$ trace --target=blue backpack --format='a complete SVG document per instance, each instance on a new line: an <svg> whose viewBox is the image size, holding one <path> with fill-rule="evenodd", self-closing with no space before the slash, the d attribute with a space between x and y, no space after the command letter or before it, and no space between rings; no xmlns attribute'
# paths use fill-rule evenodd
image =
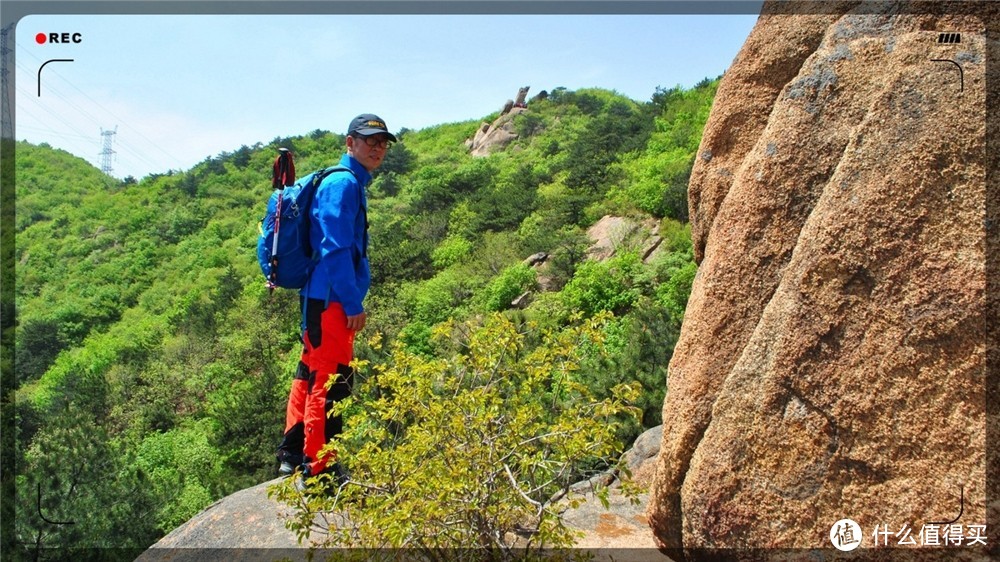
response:
<svg viewBox="0 0 1000 562"><path fill-rule="evenodd" d="M316 189L329 174L340 171L353 172L348 168L340 165L316 171L294 183L294 167L291 154L287 149L280 149L281 153L275 162L275 171L272 184L275 189L268 200L266 213L260 224L260 234L257 245L257 258L268 287L272 292L275 287L294 289L304 288L319 256L314 255L309 238L310 210Z"/></svg>

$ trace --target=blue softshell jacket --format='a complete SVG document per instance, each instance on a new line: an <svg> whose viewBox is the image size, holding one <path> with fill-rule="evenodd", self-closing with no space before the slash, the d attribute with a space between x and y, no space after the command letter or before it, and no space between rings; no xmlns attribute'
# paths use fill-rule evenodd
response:
<svg viewBox="0 0 1000 562"><path fill-rule="evenodd" d="M342 171L332 173L318 186L310 212L310 241L314 252L318 252L318 262L301 294L307 297L341 304L347 316L357 315L364 311L362 303L370 287L370 271L367 253L367 202L365 188L371 179L371 175L359 162L346 153L340 160L340 165L350 168L354 174Z"/></svg>

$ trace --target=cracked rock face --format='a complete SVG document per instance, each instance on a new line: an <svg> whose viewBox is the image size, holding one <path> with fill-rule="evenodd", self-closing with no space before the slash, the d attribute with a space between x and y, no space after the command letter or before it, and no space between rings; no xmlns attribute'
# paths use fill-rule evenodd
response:
<svg viewBox="0 0 1000 562"><path fill-rule="evenodd" d="M689 188L693 234L699 268L668 377L663 437L647 515L659 546L674 558L703 559L714 549L830 548L830 528L839 519L851 518L861 526L869 548L876 525L914 528L955 518L964 495L963 525L987 523L987 475L986 356L987 330L996 317L987 312L986 255L996 257L986 239L986 171L997 158L986 151L986 51L985 29L999 15L996 6L981 5L970 15L914 13L891 9L877 14L865 3L843 2L839 14L763 16L721 83L702 141ZM938 44L938 31L961 32L961 44ZM962 553L974 557L983 550L967 548Z"/></svg>

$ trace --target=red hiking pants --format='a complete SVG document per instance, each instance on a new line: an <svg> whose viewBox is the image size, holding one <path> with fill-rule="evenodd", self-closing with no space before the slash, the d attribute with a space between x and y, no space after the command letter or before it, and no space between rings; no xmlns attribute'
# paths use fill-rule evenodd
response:
<svg viewBox="0 0 1000 562"><path fill-rule="evenodd" d="M302 460L308 467L309 475L317 475L336 459L336 453L320 456L320 451L331 439L342 431L342 416L328 416L333 404L350 396L353 385L353 370L349 365L353 357L354 331L348 330L346 316L340 304L332 301L325 309L323 300L309 299L304 303L306 320L301 358L293 380L286 413L286 423L283 440L279 448L279 458ZM332 378L333 384L327 385Z"/></svg>

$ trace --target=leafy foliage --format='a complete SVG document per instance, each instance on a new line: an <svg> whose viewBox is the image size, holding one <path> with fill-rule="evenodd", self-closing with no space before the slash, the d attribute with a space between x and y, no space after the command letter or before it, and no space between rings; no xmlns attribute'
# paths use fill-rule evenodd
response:
<svg viewBox="0 0 1000 562"><path fill-rule="evenodd" d="M711 102L714 97L718 84L718 79L707 80L690 90L684 90L679 87L668 89L658 88L651 101L660 111L653 121L654 128L644 149L627 154L621 161L619 168L625 177L612 191L611 197L625 206L635 208L658 217L671 217L685 222L688 218L687 185Z"/></svg>
<svg viewBox="0 0 1000 562"><path fill-rule="evenodd" d="M569 547L575 538L559 517L561 507L583 501L569 489L593 462L622 450L616 437L617 415L635 413L627 404L637 395L634 386L616 385L603 400L595 399L579 379L580 349L601 347L603 315L544 336L541 345L528 350L524 332L508 319L493 314L482 327L444 323L435 332L435 339L451 339L464 352L438 359L423 357L396 346L388 357L373 366L358 401L345 401L338 409L346 413L348 430L332 444L338 450L354 451L347 462L352 481L338 487L324 475L310 479L314 485L336 489L334 494L301 495L288 483L274 488L275 496L300 508L291 525L298 535L334 545L373 549L410 548L423 553L448 548L510 554L514 546L532 549ZM345 519L340 525L314 529L320 512L337 512ZM313 530L325 531L325 536L315 537Z"/></svg>
<svg viewBox="0 0 1000 562"><path fill-rule="evenodd" d="M579 267L573 277L562 291L564 301L570 309L583 311L590 314L606 311L621 313L627 312L635 303L639 295L633 281L641 266L638 255L634 253L624 253L605 262L586 262Z"/></svg>
<svg viewBox="0 0 1000 562"><path fill-rule="evenodd" d="M486 309L490 311L501 311L506 309L510 306L512 301L524 292L534 287L537 277L536 271L524 263L519 263L505 269L486 287L484 299Z"/></svg>
<svg viewBox="0 0 1000 562"><path fill-rule="evenodd" d="M168 532L197 514L206 504L211 502L213 494L209 490L222 478L222 468L218 451L208 443L208 420L204 420L197 426L186 429L176 429L161 433L154 433L147 436L138 448L135 466L145 474L147 479L147 492L154 497L159 508L155 519L161 531Z"/></svg>
<svg viewBox="0 0 1000 562"><path fill-rule="evenodd" d="M17 511L14 524L18 542L26 549L43 547L125 549L143 548L158 536L152 515L157 509L156 499L150 492L143 474L127 461L129 456L109 434L106 428L95 422L89 413L71 405L50 421L19 454L16 482ZM110 481L115 485L101 484Z"/></svg>
<svg viewBox="0 0 1000 562"><path fill-rule="evenodd" d="M436 268L442 269L460 262L470 254L473 248L472 243L461 236L457 235L451 235L440 243L432 253L432 259L433 263Z"/></svg>

